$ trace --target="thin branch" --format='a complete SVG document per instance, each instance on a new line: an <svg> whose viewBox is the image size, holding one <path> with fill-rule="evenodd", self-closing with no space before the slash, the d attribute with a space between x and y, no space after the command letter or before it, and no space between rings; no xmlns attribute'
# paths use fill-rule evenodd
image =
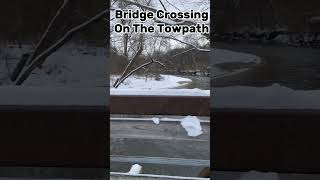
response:
<svg viewBox="0 0 320 180"><path fill-rule="evenodd" d="M195 50L195 48L191 48L191 49L186 50L182 52L172 56L173 57L175 57L188 52L194 50Z"/></svg>
<svg viewBox="0 0 320 180"><path fill-rule="evenodd" d="M75 27L70 30L60 39L54 44L48 48L35 58L34 59L32 63L24 70L22 74L18 79L16 83L16 85L20 85L25 81L35 68L42 64L49 55L54 52L64 44L68 39L72 37L72 35L83 28L84 28L96 21L99 20L104 17L109 10L104 10L93 17L87 21Z"/></svg>
<svg viewBox="0 0 320 180"><path fill-rule="evenodd" d="M143 64L129 72L128 74L118 81L118 83L113 86L116 88L118 88L123 81L129 77L134 73L141 69L146 67L147 66L151 65L152 63L156 63L164 67L166 66L162 63L153 59L152 60Z"/></svg>
<svg viewBox="0 0 320 180"><path fill-rule="evenodd" d="M132 57L125 69L122 73L122 74L115 82L113 86L116 87L118 83L120 83L124 81L122 80L126 75L128 71L131 67L133 64L133 63L142 52L143 50L143 36L141 33L140 39L139 48L138 50L133 57L133 59Z"/></svg>
<svg viewBox="0 0 320 180"><path fill-rule="evenodd" d="M153 62L158 64L164 67L166 67L164 64L159 61L153 60Z"/></svg>
<svg viewBox="0 0 320 180"><path fill-rule="evenodd" d="M166 38L174 40L187 45L192 47L198 51L205 52L210 52L210 49L203 49L196 46L192 44L178 39L170 36L165 36L159 35L156 37Z"/></svg>
<svg viewBox="0 0 320 180"><path fill-rule="evenodd" d="M172 25L170 26L175 25L194 25L197 23L190 21L181 20L177 21L169 19L173 22L164 21L157 18L153 18L153 20L157 23L163 23L167 25Z"/></svg>
<svg viewBox="0 0 320 180"><path fill-rule="evenodd" d="M35 57L34 57L38 50L41 46L45 38L51 29L53 25L56 21L58 17L64 9L68 3L70 1L68 0L64 0L63 3L55 15L52 19L48 26L46 30L42 35L39 42L38 42L36 47L35 49L29 58L27 62L27 64L30 64Z"/></svg>
<svg viewBox="0 0 320 180"><path fill-rule="evenodd" d="M7 71L7 72L9 76L10 77L11 77L11 73L12 74L9 67L8 58L8 54L7 52L4 58L5 64Z"/></svg>
<svg viewBox="0 0 320 180"><path fill-rule="evenodd" d="M115 0L111 5L111 7L115 4L118 0Z"/></svg>
<svg viewBox="0 0 320 180"><path fill-rule="evenodd" d="M158 9L155 8L150 6L143 5L137 2L135 2L128 0L122 0L125 2L131 5L134 5L144 9L147 10L154 12L157 12ZM197 22L183 20L175 19L169 19L175 22L179 23L183 22L184 25L195 25L196 23Z"/></svg>
<svg viewBox="0 0 320 180"><path fill-rule="evenodd" d="M193 62L194 62L196 71L198 70L198 65L195 58L194 53L190 53L192 54Z"/></svg>
<svg viewBox="0 0 320 180"><path fill-rule="evenodd" d="M167 11L167 10L162 1L163 0L159 0L160 3L165 11Z"/></svg>
<svg viewBox="0 0 320 180"><path fill-rule="evenodd" d="M28 57L22 57L16 66L13 72L10 77L10 78L12 82L16 81L16 80L25 66L31 64L31 63L35 57L43 43L49 32L50 32L53 25L57 20L62 11L66 8L66 6L69 1L70 0L64 0L63 3L58 10L55 15L50 22L44 33L42 35L33 52L32 51Z"/></svg>
<svg viewBox="0 0 320 180"><path fill-rule="evenodd" d="M181 10L171 3L167 0L166 1L166 2L178 10L181 11Z"/></svg>

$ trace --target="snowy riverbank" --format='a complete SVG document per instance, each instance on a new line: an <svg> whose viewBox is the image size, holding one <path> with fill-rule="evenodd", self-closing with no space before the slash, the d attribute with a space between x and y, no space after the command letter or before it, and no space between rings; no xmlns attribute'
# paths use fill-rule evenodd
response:
<svg viewBox="0 0 320 180"><path fill-rule="evenodd" d="M118 89L147 89L151 90L160 89L166 89L177 88L177 87L186 85L192 82L191 81L191 80L187 78L184 78L171 75L159 75L161 76L160 80L156 80L153 78L148 77L147 79L144 77L140 76L131 76L127 79L124 82L124 83L119 86ZM110 80L110 87L112 87L112 85L116 80L117 76L115 76L111 75Z"/></svg>
<svg viewBox="0 0 320 180"><path fill-rule="evenodd" d="M36 69L25 82L22 86L60 87L107 87L108 83L107 84L106 66L107 68L106 51L104 47L92 47L84 45L68 44L47 58L41 69ZM0 86L10 85L9 75L13 70L21 57L23 53L29 52L31 46L24 44L22 50L16 47L12 48L2 48L0 54Z"/></svg>
<svg viewBox="0 0 320 180"><path fill-rule="evenodd" d="M320 97L320 90L294 90L278 84L274 84L269 86L263 87L237 86L224 87L214 88L211 90L213 94L214 100L213 104L217 107L222 108L243 108L266 109L320 109L320 102L318 97Z"/></svg>
<svg viewBox="0 0 320 180"><path fill-rule="evenodd" d="M211 59L213 63L213 68L212 73L214 78L215 78L233 75L247 70L249 69L248 66L256 65L261 63L261 58L255 55L246 53L239 52L223 49L213 49L212 48L210 60ZM227 68L227 64L238 64L236 68Z"/></svg>
<svg viewBox="0 0 320 180"><path fill-rule="evenodd" d="M153 78L148 78L147 81L144 77L132 76L130 77L121 84L117 89L112 87L112 84L116 81L116 76L111 76L110 81L110 95L138 95L159 96L163 95L168 96L210 96L210 90L203 90L196 88L192 89L188 89L178 88L187 85L193 81L191 79L179 77L171 75L159 75L161 76L160 80L156 80Z"/></svg>

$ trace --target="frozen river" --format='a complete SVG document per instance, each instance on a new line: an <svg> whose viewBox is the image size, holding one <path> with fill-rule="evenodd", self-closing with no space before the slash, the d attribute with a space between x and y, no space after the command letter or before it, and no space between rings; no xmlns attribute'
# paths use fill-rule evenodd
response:
<svg viewBox="0 0 320 180"><path fill-rule="evenodd" d="M215 44L216 48L224 49L252 54L260 57L262 61L259 65L253 67L246 71L244 71L233 76L227 76L211 80L211 86L218 87L235 86L239 85L244 86L265 87L276 83L294 90L311 90L320 89L320 49L300 48L277 45L265 45L242 43L234 43L230 44L228 43L216 42ZM231 67L236 65L245 67L249 65L240 63L236 64L235 63L228 65ZM214 59L210 60L214 62Z"/></svg>

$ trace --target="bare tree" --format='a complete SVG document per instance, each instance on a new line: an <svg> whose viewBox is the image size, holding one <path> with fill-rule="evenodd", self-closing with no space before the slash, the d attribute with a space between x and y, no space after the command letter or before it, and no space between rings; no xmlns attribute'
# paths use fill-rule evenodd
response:
<svg viewBox="0 0 320 180"><path fill-rule="evenodd" d="M138 57L143 54L148 54L144 48L144 43L145 45L146 40L152 41L156 44L156 41L163 42L175 41L184 45L185 45L191 48L183 52L173 56L176 56L196 50L197 51L206 52L210 52L210 50L201 48L194 44L178 38L172 35L163 35L155 33L154 35L145 35L139 34L139 41L138 45L134 45L134 43L130 43L130 38L134 39L137 34L131 34L130 35L126 34L122 35L123 40L121 45L123 49L123 56L127 58L128 63L121 74L119 78L114 82L113 87L117 88L126 79L131 75L136 72L142 69L147 69L147 67L154 63L158 64L164 67L164 64L157 60L149 54L148 56L150 60L148 62L144 63L134 69L133 65L135 61L137 61ZM170 5L177 9L169 0L165 2L160 0L142 0L138 1L124 0L115 0L113 4L117 6L116 2L120 3L119 7L123 8L134 7L146 11L156 12L158 9L162 9L168 11L166 5ZM194 25L198 22L187 20L169 19L172 21L163 21L155 18L152 23L164 23L168 25ZM208 40L209 40L209 34L201 34ZM156 1L160 3L160 6L158 7L155 6ZM129 49L133 51L132 55L130 56ZM161 43L158 44L159 48L158 51L160 51ZM210 1L204 0L208 3ZM124 21L120 22L124 24Z"/></svg>
<svg viewBox="0 0 320 180"><path fill-rule="evenodd" d="M11 81L17 85L22 85L25 81L36 68L41 68L42 64L46 61L47 57L48 57L55 52L66 43L78 32L82 30L92 24L103 19L106 15L109 9L105 9L93 16L78 24L70 26L70 22L66 21L74 12L77 4L77 0L63 0L61 5L51 20L46 29L42 35L35 48L32 52L27 53L22 56L16 67L11 75Z"/></svg>

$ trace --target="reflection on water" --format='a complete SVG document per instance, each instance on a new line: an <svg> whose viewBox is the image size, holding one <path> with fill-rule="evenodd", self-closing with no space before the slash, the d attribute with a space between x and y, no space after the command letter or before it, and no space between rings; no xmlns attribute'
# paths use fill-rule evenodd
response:
<svg viewBox="0 0 320 180"><path fill-rule="evenodd" d="M227 49L229 50L254 54L262 58L262 64L255 66L248 70L234 75L226 76L219 78L215 78L211 80L211 86L218 87L222 87L239 85L260 87L269 86L275 83L282 85L292 89L307 90L316 89L320 89L320 49L302 48L292 47L277 45L266 45L243 43L232 43L215 42L215 48ZM225 67L228 64L224 64L225 68L233 68L235 64L231 64L232 67ZM214 59L210 60L214 62ZM242 64L236 64L238 66Z"/></svg>

